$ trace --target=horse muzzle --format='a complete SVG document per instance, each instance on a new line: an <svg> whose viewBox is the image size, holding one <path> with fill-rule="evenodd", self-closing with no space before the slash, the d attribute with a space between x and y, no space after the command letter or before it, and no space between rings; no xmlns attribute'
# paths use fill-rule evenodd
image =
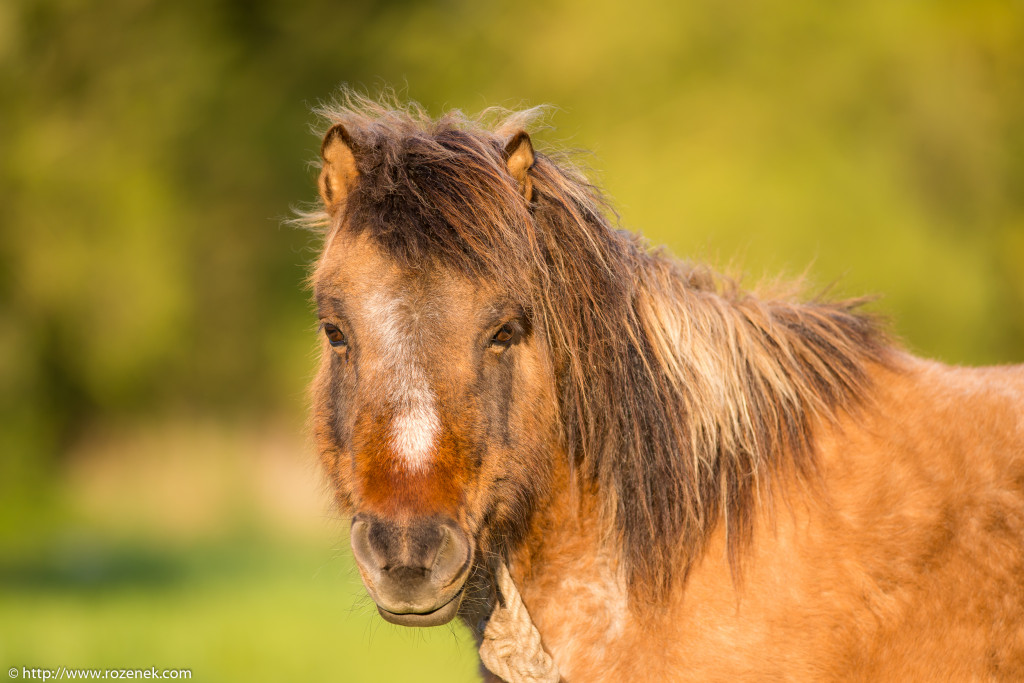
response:
<svg viewBox="0 0 1024 683"><path fill-rule="evenodd" d="M384 620L404 626L434 626L446 623L456 615L462 600L464 587L472 562L472 546L467 535L449 520L421 520L410 523L400 523L369 515L357 515L353 520L350 534L352 549L364 584Z"/></svg>

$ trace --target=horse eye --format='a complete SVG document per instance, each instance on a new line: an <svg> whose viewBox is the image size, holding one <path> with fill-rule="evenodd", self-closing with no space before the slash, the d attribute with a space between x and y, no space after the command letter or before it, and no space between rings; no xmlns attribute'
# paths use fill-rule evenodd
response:
<svg viewBox="0 0 1024 683"><path fill-rule="evenodd" d="M324 323L322 327L329 342L333 347L342 347L347 345L347 341L345 336L337 326L329 323Z"/></svg>
<svg viewBox="0 0 1024 683"><path fill-rule="evenodd" d="M491 345L502 346L509 346L516 336L516 329L509 323L505 323L494 335L491 340Z"/></svg>

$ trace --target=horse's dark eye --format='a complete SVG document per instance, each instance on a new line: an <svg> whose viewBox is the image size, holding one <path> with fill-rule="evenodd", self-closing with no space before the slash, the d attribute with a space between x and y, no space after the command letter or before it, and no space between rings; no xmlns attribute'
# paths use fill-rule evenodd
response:
<svg viewBox="0 0 1024 683"><path fill-rule="evenodd" d="M329 323L324 323L323 328L325 335L332 347L343 347L347 345L346 337L338 327Z"/></svg>
<svg viewBox="0 0 1024 683"><path fill-rule="evenodd" d="M491 345L503 347L510 345L515 340L516 334L516 330L510 323L506 323L495 333L491 340Z"/></svg>

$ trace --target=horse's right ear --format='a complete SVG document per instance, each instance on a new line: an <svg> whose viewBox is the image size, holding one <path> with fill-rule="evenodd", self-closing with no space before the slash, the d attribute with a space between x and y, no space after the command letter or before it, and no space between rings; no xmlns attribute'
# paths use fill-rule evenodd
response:
<svg viewBox="0 0 1024 683"><path fill-rule="evenodd" d="M529 172L535 161L535 156L529 135L523 130L514 135L505 147L503 155L508 171L517 182L520 191L529 203L532 199L533 185Z"/></svg>
<svg viewBox="0 0 1024 683"><path fill-rule="evenodd" d="M321 146L322 168L318 182L320 196L327 212L333 216L346 198L358 176L353 144L349 134L341 124L335 124L326 133Z"/></svg>

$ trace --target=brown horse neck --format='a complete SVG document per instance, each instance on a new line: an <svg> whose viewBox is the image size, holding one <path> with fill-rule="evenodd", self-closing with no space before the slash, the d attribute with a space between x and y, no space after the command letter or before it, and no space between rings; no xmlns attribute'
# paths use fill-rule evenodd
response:
<svg viewBox="0 0 1024 683"><path fill-rule="evenodd" d="M570 467L569 460L564 454L557 454L554 459L551 482L546 497L539 502L523 542L510 553L509 570L524 596L537 594L556 595L559 591L542 588L573 575L582 575L599 567L602 573L620 575L619 557L621 553L612 515L595 482L589 482L579 469Z"/></svg>

